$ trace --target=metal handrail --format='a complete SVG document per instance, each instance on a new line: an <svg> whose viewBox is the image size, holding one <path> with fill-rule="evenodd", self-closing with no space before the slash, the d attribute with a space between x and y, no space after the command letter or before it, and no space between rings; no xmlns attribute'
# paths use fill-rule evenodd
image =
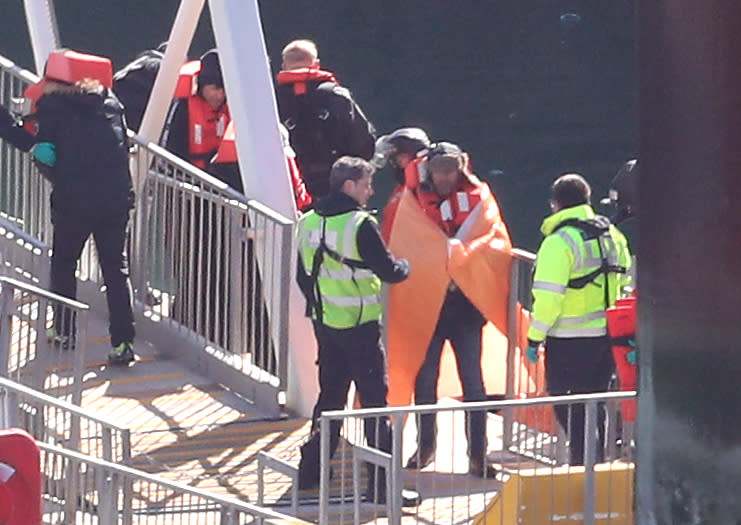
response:
<svg viewBox="0 0 741 525"><path fill-rule="evenodd" d="M131 443L130 430L107 419L96 415L78 406L63 400L52 397L0 376L0 395L6 401L0 404L0 427L21 427L29 431L37 440L45 442L59 434L64 434L66 429L51 429L51 425L44 424L44 431L52 431L39 434L38 428L28 428L14 414L12 407L28 400L47 409L56 409L65 416L71 416L78 426L81 421L85 421L87 432L81 437L87 441L94 439L102 440L102 459L129 464L131 459ZM101 428L101 436L91 435L90 430L93 425Z"/></svg>
<svg viewBox="0 0 741 525"><path fill-rule="evenodd" d="M85 303L56 294L52 292L31 284L6 276L0 276L0 283L8 285L12 287L52 301L58 302L76 310L87 311L90 307Z"/></svg>
<svg viewBox="0 0 741 525"><path fill-rule="evenodd" d="M138 195L129 247L138 333L154 344L177 341L180 356L199 367L216 360L209 373L217 372L217 380L255 402L266 413L279 413L278 391L287 389L288 367L289 294L294 221L250 198L161 147L129 131L131 150L130 164ZM48 282L48 256L53 230L48 203L52 185L37 172L28 155L0 142L0 162L4 170L0 186L0 218L15 238L0 237L14 266L23 266L21 276L43 284ZM13 97L20 97L27 86L39 78L0 55L0 103L8 105ZM80 296L93 302L96 308L105 306L97 292L102 279L95 252L87 243L80 259ZM31 242L34 250L16 251L8 243L22 238L25 245ZM197 253L190 251L198 242L206 242Z"/></svg>
<svg viewBox="0 0 741 525"><path fill-rule="evenodd" d="M473 411L485 411L506 408L521 408L559 404L585 403L590 401L607 402L627 401L637 397L637 391L620 391L618 392L610 392L586 394L536 397L538 398L471 402L463 402L452 405L431 404L427 405L415 405L396 407L368 408L327 411L321 413L321 417L332 419L344 418L348 417L361 418L398 415L405 417L421 413L428 413L432 410L442 412L466 410Z"/></svg>
<svg viewBox="0 0 741 525"><path fill-rule="evenodd" d="M638 394L634 391L599 393L540 397L536 398L473 402L464 402L447 405L436 404L407 406L337 410L323 412L319 417L320 437L320 464L319 525L329 524L330 440L332 422L364 421L363 425L374 424L381 418L388 418L393 421L392 432L392 449L389 476L395 481L390 484L394 487L394 494L386 495L395 502L390 515L394 519L389 523L400 523L398 506L400 502L399 494L401 487L400 482L403 423L411 416L426 414L461 413L470 414L476 412L503 411L507 409L532 409L558 406L572 406L583 405L586 411L585 428L596 428L596 413L598 404L613 405L620 402L635 399ZM594 517L596 438L593 434L585 433L585 468L584 475L585 523L593 523ZM549 456L529 454L527 450L519 450L521 456L540 461L547 460ZM346 435L354 450L362 441L356 442ZM354 497L359 498L358 485L354 482ZM549 464L554 465L560 461L555 456ZM508 450L508 445L501 450Z"/></svg>
<svg viewBox="0 0 741 525"><path fill-rule="evenodd" d="M60 480L63 484L62 490L53 495L57 497L61 494L77 501L63 501L74 506L85 500L85 490L91 491L94 485L99 501L98 505L89 505L84 511L95 513L107 523L131 523L134 510L135 496L131 496L131 488L135 483L155 486L157 490L141 491L141 494L158 493L160 489L169 490L167 499L172 500L180 496L188 496L196 498L205 504L194 505L194 509L178 509L183 513L206 511L202 507L207 504L210 510L216 510L221 516L220 523L229 524L245 523L243 516L257 517L262 523L287 525L287 523L304 524L308 522L281 513L227 496L222 496L174 481L167 480L154 475L125 466L88 456L56 446L44 443L37 443L44 455L61 457L70 462L86 466L85 472L77 472L74 468L68 469L64 479ZM95 482L78 484L77 476L87 474L95 478ZM159 514L167 510L160 507L156 509ZM129 497L128 505L119 505ZM192 523L199 523L197 515ZM120 515L120 519L115 519L115 515ZM190 523L182 520L177 523ZM42 462L49 460L45 457Z"/></svg>

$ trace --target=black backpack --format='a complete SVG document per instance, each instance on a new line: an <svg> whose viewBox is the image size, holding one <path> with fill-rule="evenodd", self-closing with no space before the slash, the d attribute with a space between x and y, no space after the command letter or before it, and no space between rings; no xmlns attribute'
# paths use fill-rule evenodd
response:
<svg viewBox="0 0 741 525"><path fill-rule="evenodd" d="M156 50L147 50L139 55L136 59L117 72L114 76L113 90L123 105L127 122L130 129L138 130L156 78L164 54Z"/></svg>
<svg viewBox="0 0 741 525"><path fill-rule="evenodd" d="M318 85L309 82L307 92L299 96L293 93L293 85L278 86L278 102L281 121L289 131L291 144L296 153L302 171L312 172L328 170L331 165L344 150L342 132L343 128L337 117L333 112L332 90L336 88L343 89L332 82L323 82Z"/></svg>
<svg viewBox="0 0 741 525"><path fill-rule="evenodd" d="M553 233L566 226L571 226L580 230L585 241L596 239L601 259L601 263L600 267L581 277L569 280L568 285L569 288L580 289L595 281L599 275L604 274L613 273L624 274L628 270L622 266L610 264L606 256L603 244L603 239L610 238L610 233L609 229L611 225L610 220L604 216L598 215L591 219L567 219L558 224L554 229ZM605 285L605 303L609 304L608 295L608 289Z"/></svg>

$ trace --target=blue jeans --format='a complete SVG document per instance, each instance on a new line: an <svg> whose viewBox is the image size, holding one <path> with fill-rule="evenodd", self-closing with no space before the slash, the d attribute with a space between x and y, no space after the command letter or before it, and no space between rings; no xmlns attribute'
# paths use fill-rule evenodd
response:
<svg viewBox="0 0 741 525"><path fill-rule="evenodd" d="M459 378L463 388L464 401L485 401L486 397L481 368L482 341L481 326L460 325L446 330L439 330L434 334L427 351L425 360L417 375L415 386L415 404L437 404L437 390L442 349L445 341L449 340L453 348L457 364ZM483 460L487 448L486 429L486 412L478 411L466 414L466 431L469 457ZM434 414L419 415L418 426L419 449L434 449L436 437L436 423Z"/></svg>

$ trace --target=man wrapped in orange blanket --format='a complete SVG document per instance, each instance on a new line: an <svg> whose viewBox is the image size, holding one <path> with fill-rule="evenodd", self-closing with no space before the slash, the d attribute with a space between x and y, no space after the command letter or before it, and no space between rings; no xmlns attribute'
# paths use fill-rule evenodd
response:
<svg viewBox="0 0 741 525"><path fill-rule="evenodd" d="M406 187L400 201L391 232L390 248L400 256L407 257L415 269L407 280L390 290L388 316L389 403L408 404L413 391L416 404L435 404L437 400L441 358L446 341L452 346L465 402L486 400L485 382L482 373L482 329L488 320L498 334L496 349L487 344L487 353L495 352L496 357L486 356L483 360L496 363L489 367L496 377L488 380L491 390L503 391L506 356L507 311L511 257L511 242L496 201L488 186L471 173L467 155L456 144L441 142L432 147L426 156L416 160L406 168ZM492 477L496 472L486 461L485 412L472 413L466 424L469 447L470 472L480 477ZM422 468L434 460L436 431L434 415L422 415L419 420L418 449L407 464L407 468Z"/></svg>

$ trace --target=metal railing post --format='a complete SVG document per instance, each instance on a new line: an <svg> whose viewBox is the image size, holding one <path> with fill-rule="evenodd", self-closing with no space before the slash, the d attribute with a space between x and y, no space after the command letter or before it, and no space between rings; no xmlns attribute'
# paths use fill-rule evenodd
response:
<svg viewBox="0 0 741 525"><path fill-rule="evenodd" d="M519 282L519 263L517 257L512 257L510 273L510 286L508 299L507 340L506 377L506 399L513 399L515 392L515 375L517 372L516 358L517 336L517 313ZM502 418L503 416L503 446L507 448L513 445L513 433L514 411L510 406L503 410Z"/></svg>
<svg viewBox="0 0 741 525"><path fill-rule="evenodd" d="M245 300L247 285L245 279L245 272L249 273L249 268L244 268L244 261L247 251L247 238L241 223L241 216L234 207L230 207L227 214L229 227L228 234L230 250L228 263L229 303L229 349L241 355L246 352L247 344L245 338L245 327L243 321L243 312L247 311L248 305Z"/></svg>
<svg viewBox="0 0 741 525"><path fill-rule="evenodd" d="M278 293L278 303L277 307L279 312L278 321L278 327L279 331L278 335L277 348L278 360L277 372L282 390L286 390L288 374L288 360L289 322L290 292L292 270L293 266L289 263L280 265ZM281 225L281 260L286 261L292 261L294 256L293 251L293 227L290 225Z"/></svg>
<svg viewBox="0 0 741 525"><path fill-rule="evenodd" d="M96 486L99 498L98 509L97 513L100 525L105 525L109 523L112 525L118 522L116 518L118 511L116 503L117 499L119 481L116 473L110 472L105 469L98 469L96 477Z"/></svg>
<svg viewBox="0 0 741 525"><path fill-rule="evenodd" d="M330 478L329 473L331 457L330 456L330 419L322 414L319 419L320 431L320 463L319 518L319 525L327 525L329 521L329 486Z"/></svg>
<svg viewBox="0 0 741 525"><path fill-rule="evenodd" d="M597 403L595 400L590 400L585 403L584 455L584 467L585 471L584 484L584 525L594 525L595 521L595 475L594 468L596 457Z"/></svg>
<svg viewBox="0 0 741 525"><path fill-rule="evenodd" d="M9 377L10 355L12 336L13 304L13 287L5 283L0 283L0 376Z"/></svg>
<svg viewBox="0 0 741 525"><path fill-rule="evenodd" d="M402 469L403 427L405 419L403 414L399 412L391 415L393 421L392 434L392 454L390 471L390 485L388 497L390 497L391 505L391 513L389 523L393 525L401 525L402 490L403 486Z"/></svg>

